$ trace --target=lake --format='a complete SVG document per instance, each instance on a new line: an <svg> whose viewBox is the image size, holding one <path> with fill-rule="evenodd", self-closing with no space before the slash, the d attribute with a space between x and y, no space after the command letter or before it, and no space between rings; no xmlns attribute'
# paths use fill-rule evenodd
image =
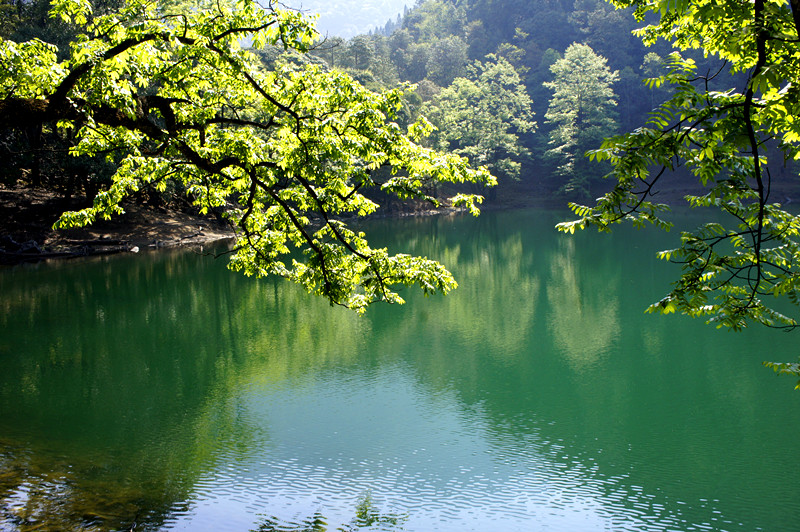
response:
<svg viewBox="0 0 800 532"><path fill-rule="evenodd" d="M800 442L800 396L791 377L778 377L760 364L763 360L795 361L800 353L796 335L756 328L739 333L720 331L684 317L643 314L645 307L665 294L679 267L654 259L655 250L672 246L678 234L622 228L612 235L560 235L552 228L566 213L524 210L461 216L376 220L365 225L373 244L441 260L461 284L449 297L426 297L408 288L405 306L373 306L364 318L315 298L282 280L253 280L227 271L226 260L187 249L0 269L0 530L408 530L415 531L614 530L649 531L674 530L800 531L800 477L793 466Z"/></svg>

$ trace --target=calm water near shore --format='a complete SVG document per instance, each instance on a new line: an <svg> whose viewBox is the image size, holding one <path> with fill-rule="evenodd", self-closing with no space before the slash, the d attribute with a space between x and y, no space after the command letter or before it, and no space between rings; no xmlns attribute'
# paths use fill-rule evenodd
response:
<svg viewBox="0 0 800 532"><path fill-rule="evenodd" d="M800 442L800 395L790 377L778 377L760 365L763 360L797 361L800 334L754 329L734 335L682 317L645 315L644 308L664 294L678 267L655 260L654 250L669 247L678 234L623 229L612 235L558 235L552 227L565 213L524 211L486 212L477 219L457 216L371 221L372 243L441 260L461 284L451 296L426 298L409 288L405 307L375 306L362 318L311 297L282 280L252 280L226 270L225 260L183 250L0 269L0 530L233 530L409 530L413 531L606 530L800 530L800 480L794 464Z"/></svg>

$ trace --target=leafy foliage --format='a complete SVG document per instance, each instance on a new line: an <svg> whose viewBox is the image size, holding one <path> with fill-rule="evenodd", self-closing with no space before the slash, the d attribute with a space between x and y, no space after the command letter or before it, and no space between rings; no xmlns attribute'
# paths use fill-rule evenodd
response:
<svg viewBox="0 0 800 532"><path fill-rule="evenodd" d="M724 91L714 87L718 72L700 73L694 61L674 52L668 60L669 73L649 81L653 87L671 83L675 95L653 112L647 126L607 140L591 157L612 162L616 186L592 207L572 206L580 218L559 227L567 232L590 225L606 231L612 224L628 219L638 224L649 222L668 229L671 225L663 217L666 206L651 201L665 175L679 167L686 167L703 187L703 192L685 197L691 207L709 207L722 212L722 222L709 222L693 231L682 232L679 247L659 253L662 258L682 264L682 273L669 294L650 308L651 312L668 313L678 311L694 316L702 316L718 326L738 330L753 322L777 328L796 328L797 319L778 310L773 299L784 296L796 307L800 285L800 217L781 208L771 195L773 181L786 161L799 158L800 125L796 119L800 106L800 7L796 3L774 2L768 0L717 2L702 0L651 3L638 0L614 1L618 7L633 7L639 21L654 14L659 20L637 31L647 44L666 37L679 49L698 50L726 61L740 85ZM778 371L797 373L797 365L769 363Z"/></svg>
<svg viewBox="0 0 800 532"><path fill-rule="evenodd" d="M431 130L427 123L414 124L405 133L395 121L402 104L403 89L372 93L340 71L328 71L318 65L285 63L266 71L249 51L240 49L239 41L248 36L256 47L279 45L288 50L307 51L316 38L313 28L300 14L275 8L263 9L254 2L243 0L231 7L219 3L212 9L187 11L178 15L160 13L149 1L132 0L116 13L96 15L88 2L54 1L52 14L81 29L66 60L59 61L52 46L37 40L20 43L0 40L0 127L57 121L61 129L73 131L79 141L72 151L80 155L124 154L109 189L97 195L91 208L63 214L57 227L79 226L121 212L121 200L146 185L162 189L170 182L179 182L202 211L225 205L239 233L231 268L253 275L280 275L302 285L309 291L361 312L373 301L403 302L394 285L418 285L425 293L446 292L456 285L450 273L436 261L370 248L364 234L350 229L341 217L368 215L379 207L362 194L363 188L378 187L401 198L419 198L439 203L423 191L431 181L495 181L486 170L471 170L464 158L438 153L417 144ZM457 202L474 212L479 196L459 195ZM380 184L373 177L374 169L392 167L391 177Z"/></svg>
<svg viewBox="0 0 800 532"><path fill-rule="evenodd" d="M557 174L566 177L566 182L561 191L568 194L589 195L591 183L599 178L603 168L586 164L584 153L588 150L599 146L603 138L615 132L616 122L614 108L617 104L612 86L619 78L618 72L610 70L604 58L596 54L588 45L573 43L566 51L563 58L559 59L550 67L555 79L551 82L545 82L544 86L554 91L545 118L554 127L550 133L550 148L547 154L558 162Z"/></svg>
<svg viewBox="0 0 800 532"><path fill-rule="evenodd" d="M466 156L474 165L486 165L496 175L519 179L521 161L529 152L519 143L519 135L535 129L530 99L515 69L506 59L489 54L484 62L476 61L469 69L469 76L455 79L452 85L441 91L422 111L439 129L434 136L438 148Z"/></svg>
<svg viewBox="0 0 800 532"><path fill-rule="evenodd" d="M771 368L779 375L789 375L800 376L800 363L786 363L766 362L762 363L767 367ZM799 379L795 387L796 390L800 390L800 381Z"/></svg>

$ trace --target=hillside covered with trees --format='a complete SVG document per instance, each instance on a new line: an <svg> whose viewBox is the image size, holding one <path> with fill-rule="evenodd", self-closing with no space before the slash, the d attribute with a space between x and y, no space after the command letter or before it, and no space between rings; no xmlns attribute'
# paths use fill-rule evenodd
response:
<svg viewBox="0 0 800 532"><path fill-rule="evenodd" d="M438 128L431 141L438 147L468 156L474 164L486 164L500 178L500 187L488 196L519 197L520 190L530 197L589 198L602 189L601 178L610 168L585 161L584 152L598 147L605 136L639 127L647 121L650 111L669 95L667 87L646 84L644 80L665 74L665 61L671 50L665 40L647 48L632 32L640 25L629 10L619 10L600 0L579 0L575 2L541 2L428 0L418 3L402 17L388 21L381 30L347 40L331 38L313 52L329 64L346 70L369 87L393 86L405 81L417 84L416 92L408 99L407 111L413 118L422 113Z"/></svg>
<svg viewBox="0 0 800 532"><path fill-rule="evenodd" d="M637 24L628 11L618 11L602 1L570 3L458 2L451 0L429 0L416 3L375 31L349 39L320 34L307 49L299 50L280 42L252 49L266 70L310 68L332 73L340 71L372 91L403 90L395 119L404 129L424 116L434 126L422 142L426 147L466 157L473 167L486 166L499 180L499 187L425 182L423 195L445 199L453 194L478 193L495 207L543 202L561 205L572 199L587 199L602 189L601 178L610 167L589 162L582 154L598 145L603 137L645 122L648 111L668 94L664 89L643 85L643 78L661 74L665 45L647 49L630 32ZM30 120L21 128L8 117L0 133L0 184L8 190L19 188L16 194L7 193L6 251L21 252L38 251L54 236L49 227L62 210L87 208L98 194L106 194L121 163L131 151L118 145L103 151L80 149L79 129L55 127L56 122ZM28 56L11 50L22 63L16 66L5 60L9 96L21 94L13 72L28 70L38 78L27 81L46 84L60 73L56 67L33 69L26 61L54 53L57 61L70 61L70 49L80 50L81 24L51 14L53 3L49 0L1 3L0 36L13 44L38 39L54 48L39 47ZM190 204L200 196L180 179L168 178L126 191L126 203L150 209L175 209L196 214L202 209ZM389 193L364 187L362 192L385 212L429 208L425 203L401 201ZM200 2L163 1L156 4L159 11L171 17L195 11ZM113 16L127 6L121 0L93 1L93 17ZM50 197L50 201L20 202L27 186L37 190L36 198ZM392 171L388 166L370 170L381 183L391 179ZM210 209L218 219L232 205L223 203ZM370 14L392 6L376 3Z"/></svg>
<svg viewBox="0 0 800 532"><path fill-rule="evenodd" d="M628 11L620 11L600 0L580 0L576 2L542 2L425 0L417 4L375 32L348 39L327 36L305 53L287 52L280 46L256 51L270 69L286 61L342 70L372 90L392 89L407 81L416 85L414 92L406 92L399 119L406 125L425 115L437 129L426 142L433 147L468 157L473 165L486 165L501 181L496 190L473 189L502 204L510 198L519 201L521 189L527 198L551 198L555 192L565 199L593 197L608 167L586 162L583 152L596 147L605 135L634 128L646 121L648 112L667 95L666 89L645 85L643 79L664 74L663 59L670 50L663 43L647 49L631 32L638 24ZM116 168L114 160L99 156L67 156L74 139L66 132L34 126L25 132L7 130L0 141L6 154L0 163L0 178L5 185L23 184L48 188L65 197L93 197L107 186ZM8 2L2 5L4 15L0 36L18 43L34 37L56 44L63 56L76 30L72 26L48 16L50 1L38 0L30 3ZM169 202L182 188L175 182L162 191L151 189L139 191L140 200L157 206ZM121 2L96 2L96 12L112 11L122 6ZM176 10L187 7L179 2L170 8Z"/></svg>
<svg viewBox="0 0 800 532"><path fill-rule="evenodd" d="M672 86L664 81L675 49L665 38L653 39L646 45L635 30L657 20L653 13L638 21L632 7L625 8L600 0L518 2L511 0L424 0L376 32L346 40L331 37L314 52L328 64L344 69L369 87L395 86L405 81L417 84L416 93L407 100L407 112L413 117L423 114L438 128L431 141L438 147L469 156L473 164L486 164L499 177L500 187L486 192L488 199L503 204L550 197L557 201L593 199L613 185L602 179L612 167L586 158L586 151L599 148L604 137L641 128L652 118L651 112L672 95ZM725 91L744 82L743 74L732 74L717 57L689 49L683 52L706 77L709 90ZM677 166L665 193L677 197L697 189L698 180L685 168ZM777 195L783 200L797 195L797 184L790 166L775 169ZM492 80L485 73L490 63Z"/></svg>

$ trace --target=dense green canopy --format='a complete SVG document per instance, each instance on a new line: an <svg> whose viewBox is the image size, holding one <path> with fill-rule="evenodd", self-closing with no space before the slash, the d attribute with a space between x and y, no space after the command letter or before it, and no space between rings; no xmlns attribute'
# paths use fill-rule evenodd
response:
<svg viewBox="0 0 800 532"><path fill-rule="evenodd" d="M76 154L103 154L122 157L110 188L96 196L93 207L61 216L58 227L80 226L120 212L123 197L145 186L166 187L168 182L178 182L203 211L224 205L239 234L231 268L257 275L278 274L338 303L362 312L372 301L402 302L392 286L416 284L426 292L446 292L456 285L450 273L436 261L370 248L364 234L349 228L342 216L365 216L379 207L361 193L372 186L402 198L418 198L438 202L424 192L431 181L494 183L487 170L470 170L465 159L424 148L417 143L431 128L424 119L403 131L395 120L402 103L402 89L371 93L344 73L309 64L302 66L286 63L268 71L239 43L248 38L255 48L270 44L305 52L317 38L312 26L300 14L272 7L264 9L251 0L242 0L230 8L218 2L213 8L166 14L147 1L131 0L113 14L94 14L90 1L56 0L51 13L78 28L65 61L58 61L56 47L36 39L22 43L0 40L0 127L20 127L35 123L52 123L77 135ZM452 202L476 212L477 196L459 195ZM392 167L391 177L381 183L375 182L374 169Z"/></svg>
<svg viewBox="0 0 800 532"><path fill-rule="evenodd" d="M433 137L440 149L465 156L474 164L487 166L495 175L519 180L522 160L529 154L519 141L519 135L534 130L536 126L531 109L532 102L514 68L504 58L489 54L483 62L477 61L470 65L468 76L457 78L421 110L438 127Z"/></svg>
<svg viewBox="0 0 800 532"><path fill-rule="evenodd" d="M554 93L545 117L547 122L553 125L547 154L558 162L557 173L568 180L561 189L567 193L588 196L593 182L599 180L604 169L601 165L589 164L584 155L587 150L595 148L601 143L603 138L616 132L617 126L615 109L617 102L612 86L619 78L618 71L612 71L607 65L606 59L597 55L589 45L574 43L565 51L564 57L556 61L551 67L554 77L554 81L543 84Z"/></svg>

